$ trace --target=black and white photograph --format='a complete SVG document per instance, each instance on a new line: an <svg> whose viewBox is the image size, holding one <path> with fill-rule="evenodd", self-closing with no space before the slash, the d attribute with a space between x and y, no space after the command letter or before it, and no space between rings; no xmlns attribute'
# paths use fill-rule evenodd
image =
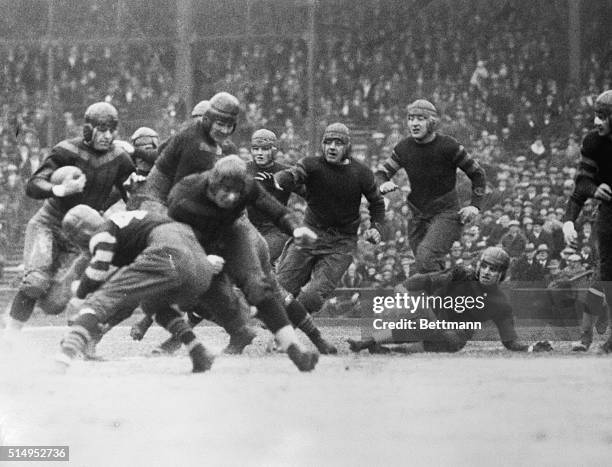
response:
<svg viewBox="0 0 612 467"><path fill-rule="evenodd" d="M525 466L603 466L612 463L612 329L612 0L1 0L0 5L0 465L72 465L80 467Z"/></svg>

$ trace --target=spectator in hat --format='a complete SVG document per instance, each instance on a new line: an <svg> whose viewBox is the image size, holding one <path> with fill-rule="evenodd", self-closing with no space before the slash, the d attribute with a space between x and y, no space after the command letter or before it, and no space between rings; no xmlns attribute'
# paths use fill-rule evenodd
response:
<svg viewBox="0 0 612 467"><path fill-rule="evenodd" d="M528 200L523 202L523 213L524 215L529 217L533 217L534 211L534 203Z"/></svg>
<svg viewBox="0 0 612 467"><path fill-rule="evenodd" d="M565 179L562 185L561 195L557 197L556 201L553 204L556 209L558 207L565 208L569 199L569 198L573 192L575 186L573 179Z"/></svg>
<svg viewBox="0 0 612 467"><path fill-rule="evenodd" d="M544 243L537 245L536 252L536 260L545 270L548 266L549 262L549 252L550 250L548 245Z"/></svg>
<svg viewBox="0 0 612 467"><path fill-rule="evenodd" d="M526 237L521 230L519 221L516 220L512 220L508 222L509 231L503 235L501 239L501 245L511 257L511 258L516 259L524 252L526 244L528 242Z"/></svg>
<svg viewBox="0 0 612 467"><path fill-rule="evenodd" d="M502 238L509 230L510 215L503 213L505 214L501 214L493 227L490 235L487 241L487 246L494 246L499 244Z"/></svg>
<svg viewBox="0 0 612 467"><path fill-rule="evenodd" d="M522 200L523 201L530 201L534 203L535 204L536 203L537 193L537 188L535 185L531 184L526 187L526 193Z"/></svg>
<svg viewBox="0 0 612 467"><path fill-rule="evenodd" d="M529 216L525 215L522 219L522 230L526 237L527 237L530 232L532 232L533 228L533 219Z"/></svg>
<svg viewBox="0 0 612 467"><path fill-rule="evenodd" d="M535 203L537 203L544 197L548 197L551 204L551 206L556 207L554 206L557 200L557 196L552 193L552 188L547 180L546 183L541 186L541 192L536 198Z"/></svg>
<svg viewBox="0 0 612 467"><path fill-rule="evenodd" d="M450 256L451 266L454 266L461 263L462 254L463 252L463 248L461 242L457 241L454 241L451 247L450 252Z"/></svg>
<svg viewBox="0 0 612 467"><path fill-rule="evenodd" d="M524 201L525 195L527 194L527 190L528 184L524 183L517 183L515 186L514 191L517 199L526 202L528 201Z"/></svg>
<svg viewBox="0 0 612 467"><path fill-rule="evenodd" d="M541 264L535 260L536 249L534 243L527 243L524 252L518 259L511 269L511 280L516 281L525 282L527 287L538 287L543 285L546 273L548 272Z"/></svg>
<svg viewBox="0 0 612 467"><path fill-rule="evenodd" d="M461 263L462 267L468 270L474 271L473 270L475 269L474 260L474 254L469 251L464 251L462 254Z"/></svg>
<svg viewBox="0 0 612 467"><path fill-rule="evenodd" d="M537 246L543 243L550 247L552 244L552 236L547 232L543 230L544 221L538 217L534 222L532 230L527 236L528 241L532 243Z"/></svg>
<svg viewBox="0 0 612 467"><path fill-rule="evenodd" d="M494 216L492 211L488 210L483 213L480 226L481 236L485 241L490 235L492 229L494 225Z"/></svg>

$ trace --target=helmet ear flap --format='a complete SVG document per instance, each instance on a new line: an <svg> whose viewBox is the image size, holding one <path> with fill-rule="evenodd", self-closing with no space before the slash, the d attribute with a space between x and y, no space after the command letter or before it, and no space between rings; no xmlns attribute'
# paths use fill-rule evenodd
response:
<svg viewBox="0 0 612 467"><path fill-rule="evenodd" d="M93 135L93 126L89 123L85 123L83 126L83 138L84 142L89 143L92 141Z"/></svg>

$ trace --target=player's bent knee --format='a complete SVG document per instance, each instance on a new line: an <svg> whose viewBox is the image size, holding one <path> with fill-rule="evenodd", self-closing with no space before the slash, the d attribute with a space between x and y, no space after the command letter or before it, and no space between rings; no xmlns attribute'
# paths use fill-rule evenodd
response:
<svg viewBox="0 0 612 467"><path fill-rule="evenodd" d="M306 289L303 289L300 293L298 297L299 302L306 308L309 313L315 313L319 311L323 305L325 300L320 294L314 291Z"/></svg>
<svg viewBox="0 0 612 467"><path fill-rule="evenodd" d="M254 277L249 279L243 288L243 292L248 302L255 306L265 300L275 298L275 292L271 279L261 276L263 277Z"/></svg>

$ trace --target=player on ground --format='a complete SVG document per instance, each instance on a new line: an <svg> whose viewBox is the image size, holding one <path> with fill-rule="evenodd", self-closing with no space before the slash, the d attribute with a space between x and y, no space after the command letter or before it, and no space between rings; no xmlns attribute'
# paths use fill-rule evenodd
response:
<svg viewBox="0 0 612 467"><path fill-rule="evenodd" d="M178 338L187 348L193 363L193 372L201 372L210 369L214 358L197 340L187 322L183 320L179 309L189 309L197 304L199 299L207 290L213 276L223 268L223 258L211 255L207 256L199 244L191 227L173 221L168 217L137 210L118 212L105 219L93 209L85 205L79 205L69 210L63 221L63 229L83 248L89 247L91 259L79 283L75 294L77 299L84 299L68 333L61 343L62 356L72 359L82 356L91 342L99 340L102 326L115 316L129 315L139 303L150 314L155 316L158 323ZM120 268L112 275L112 266Z"/></svg>
<svg viewBox="0 0 612 467"><path fill-rule="evenodd" d="M515 329L512 308L506 297L499 287L499 283L504 279L510 262L509 256L501 247L488 247L481 255L475 272L458 265L451 270L414 275L405 282L407 291L423 291L430 296L451 297L457 303L456 298L461 299L463 304L467 303L466 297L471 297L470 303L478 304L481 299L484 306L470 307L459 313L455 307L435 309L424 307L399 314L420 323L421 318L433 323L438 321L470 323L492 320L497 328L503 345L510 351L533 351L552 350L550 343L544 341L531 345L520 343ZM367 349L372 353L389 353L390 349L381 345L386 343L405 344L400 348L405 353L426 352L456 352L462 349L473 336L473 330L451 330L425 329L419 326L414 330L374 330L374 336L360 341L348 340L351 350L355 352Z"/></svg>
<svg viewBox="0 0 612 467"><path fill-rule="evenodd" d="M574 190L568 202L564 219L563 231L566 243L574 247L578 236L574 224L587 198L594 198L600 201L597 226L597 235L600 257L600 283L607 300L608 304L612 303L612 90L607 90L597 97L594 108L595 113L594 124L595 128L584 137L581 149L581 158L576 177ZM612 353L612 335L602 346L602 350L607 353Z"/></svg>
<svg viewBox="0 0 612 467"><path fill-rule="evenodd" d="M319 238L311 245L303 246L290 239L282 253L277 269L278 282L311 314L318 312L325 301L335 289L345 271L353 260L357 245L357 234L360 221L360 207L362 196L368 200L372 226L363 234L367 240L377 244L381 239L381 229L384 222L384 200L376 185L373 172L350 156L351 148L349 129L343 123L333 123L325 129L322 140L322 155L303 158L296 166L279 172L273 176L281 189L290 192L299 187L304 187L307 206L304 222Z"/></svg>
<svg viewBox="0 0 612 467"><path fill-rule="evenodd" d="M9 329L20 329L30 317L37 302L45 312L52 314L61 313L70 297L67 276L74 273L74 267L65 275L65 266L70 265L79 254L79 250L61 230L61 223L66 211L78 204L85 204L97 210L104 210L111 204L110 197L114 188L125 198L124 183L134 169L130 156L121 145L114 143L118 124L118 112L111 104L99 102L87 107L82 137L62 141L54 147L39 169L35 172L27 183L26 194L35 199L45 199L44 204L28 223L25 236L24 259L24 276L11 306L7 323ZM83 174L77 178L68 177L60 184L54 184L50 181L54 172L63 166L77 166Z"/></svg>
<svg viewBox="0 0 612 467"><path fill-rule="evenodd" d="M409 243L415 254L415 270L420 273L444 270L444 256L449 252L453 242L460 237L462 225L472 220L479 212L480 203L485 192L485 173L476 160L467 153L464 147L451 137L437 132L436 129L439 119L437 110L431 102L419 98L408 106L408 124L410 135L396 145L390 158L385 161L377 173L381 181L380 190L384 195L398 188L391 179L398 170L404 169L409 179L411 191L406 200L413 214L409 228ZM457 168L463 170L472 181L472 197L470 205L459 209L459 202L455 186Z"/></svg>
<svg viewBox="0 0 612 467"><path fill-rule="evenodd" d="M199 240L207 252L221 256L226 260L224 270L243 292L249 304L257 308L258 315L273 333L282 349L287 350L290 357L301 370L312 370L318 359L318 353L303 351L284 310L280 295L275 286L267 249L259 247L252 237L252 224L244 222L243 213L247 206L254 206L273 220L276 226L288 235L292 235L296 243L305 246L316 239L316 234L306 227L300 227L288 209L280 204L271 196L248 174L246 164L236 155L221 158L210 171L186 177L175 185L168 198L168 213L175 220L189 224L197 231Z"/></svg>

